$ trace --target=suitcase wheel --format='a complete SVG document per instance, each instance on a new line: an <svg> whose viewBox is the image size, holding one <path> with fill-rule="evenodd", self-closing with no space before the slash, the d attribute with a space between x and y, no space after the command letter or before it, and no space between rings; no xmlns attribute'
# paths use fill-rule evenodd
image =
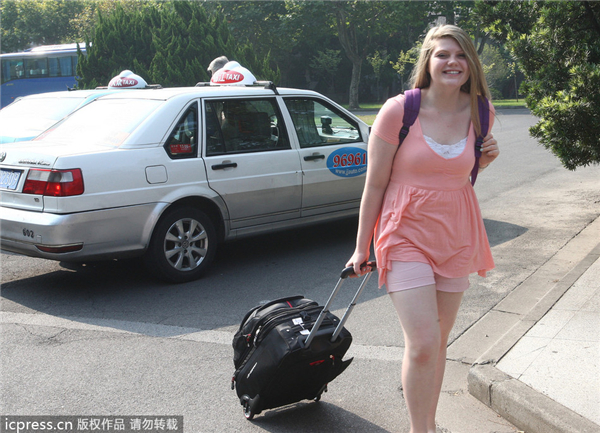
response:
<svg viewBox="0 0 600 433"><path fill-rule="evenodd" d="M243 409L244 415L247 420L252 420L257 413L255 411L255 406L257 402L259 397L258 395L253 399L252 399L247 395L243 395L241 399L240 399L242 406L243 404Z"/></svg>
<svg viewBox="0 0 600 433"><path fill-rule="evenodd" d="M328 390L327 383L319 392L315 398L314 399L315 402L319 402L321 399L321 395L322 397L323 392L327 392Z"/></svg>
<svg viewBox="0 0 600 433"><path fill-rule="evenodd" d="M245 401L243 409L244 411L244 415L247 420L251 420L253 419L255 414L252 411L250 407L250 403Z"/></svg>

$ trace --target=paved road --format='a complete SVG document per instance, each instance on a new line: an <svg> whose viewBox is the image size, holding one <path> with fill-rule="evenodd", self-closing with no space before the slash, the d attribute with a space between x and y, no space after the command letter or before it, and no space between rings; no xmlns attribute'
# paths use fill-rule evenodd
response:
<svg viewBox="0 0 600 433"><path fill-rule="evenodd" d="M355 220L243 240L225 246L219 251L216 266L205 278L188 284L168 285L149 278L138 261L115 262L73 270L63 268L57 263L2 253L1 332L1 415L183 415L187 432L407 432L407 416L399 388L403 338L392 306L373 278L347 325L355 337L350 355L356 358L351 368L332 384L320 403L301 403L293 407L268 412L249 424L228 384L233 371L231 337L245 312L260 301L297 293L324 302L354 246ZM600 214L599 166L568 172L551 154L529 138L527 130L536 120L525 110L507 110L499 113L493 130L502 148L501 158L481 175L476 186L497 266L486 280L474 276L451 339L455 340L552 257ZM440 426L454 433L512 432L517 431L470 396L465 389L467 364L452 363L441 398ZM334 307L341 308L351 297L350 290L342 292ZM459 414L473 425L451 430Z"/></svg>

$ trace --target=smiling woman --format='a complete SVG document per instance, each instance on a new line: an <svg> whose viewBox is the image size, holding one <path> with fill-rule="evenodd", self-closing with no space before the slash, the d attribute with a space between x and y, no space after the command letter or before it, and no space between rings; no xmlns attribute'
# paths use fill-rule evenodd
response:
<svg viewBox="0 0 600 433"><path fill-rule="evenodd" d="M434 50L429 63L429 72L434 82L438 80L448 79L455 80L447 84L457 85L460 87L466 83L469 77L469 66L464 52L460 45L453 39L449 38L445 38L439 40Z"/></svg>
<svg viewBox="0 0 600 433"><path fill-rule="evenodd" d="M466 32L455 26L443 25L429 30L413 73L414 91L408 95L420 94L421 98L415 107L406 95L398 95L385 103L373 124L368 146L367 178L361 204L356 249L346 266L352 266L356 274L361 274L361 265L369 259L371 244L373 240L380 286L385 285L400 320L406 344L402 370L403 388L411 423L411 433L432 433L436 431L435 414L444 373L448 338L457 315L463 293L469 286L469 274L474 273L484 276L494 265L482 218L469 177L474 166L485 167L498 156L497 144L490 133L484 137L480 156L476 149L476 137L486 135L479 121L479 102L484 113L494 110L488 103L489 91L472 41ZM405 113L418 112L416 120L400 144L400 129L406 121Z"/></svg>

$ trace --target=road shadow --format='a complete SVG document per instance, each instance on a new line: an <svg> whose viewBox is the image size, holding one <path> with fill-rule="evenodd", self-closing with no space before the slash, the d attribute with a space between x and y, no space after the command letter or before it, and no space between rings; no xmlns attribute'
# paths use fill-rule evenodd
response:
<svg viewBox="0 0 600 433"><path fill-rule="evenodd" d="M491 248L512 240L522 235L528 231L528 228L500 221L484 219L484 223Z"/></svg>
<svg viewBox="0 0 600 433"><path fill-rule="evenodd" d="M18 312L26 309L85 322L89 319L152 323L184 328L212 329L238 325L246 311L261 301L300 293L324 303L327 293L332 289L346 261L353 252L357 226L356 218L249 238L221 245L214 264L206 275L196 281L182 284L167 283L156 279L147 272L141 260L118 260L65 268L33 277L8 281L2 285L3 311ZM339 297L342 301L349 300L349 293ZM35 260L23 257L35 266ZM376 290L371 296L379 295Z"/></svg>
<svg viewBox="0 0 600 433"><path fill-rule="evenodd" d="M321 401L317 402L302 402L276 409L266 411L257 416L252 422L253 425L269 432L284 433L320 433L325 431L332 432L354 432L377 433L386 433L391 432L355 414L330 403Z"/></svg>
<svg viewBox="0 0 600 433"><path fill-rule="evenodd" d="M343 266L354 250L357 222L355 218L343 221L249 238L225 244L219 249L214 266L202 279L184 284L172 284L157 280L150 276L140 260L122 260L99 263L51 272L29 278L7 282L2 286L3 310L10 312L33 311L90 324L101 324L126 331L137 330L148 335L175 335L188 333L192 330L231 330L237 327L241 319L249 309L261 302L286 296L300 294L324 304L338 279ZM490 244L494 246L510 241L526 232L526 228L499 221L485 220ZM333 305L332 310L345 308L350 302L359 281L354 279L345 283ZM358 303L368 302L385 295L385 290L377 290L377 278L373 277L363 292Z"/></svg>

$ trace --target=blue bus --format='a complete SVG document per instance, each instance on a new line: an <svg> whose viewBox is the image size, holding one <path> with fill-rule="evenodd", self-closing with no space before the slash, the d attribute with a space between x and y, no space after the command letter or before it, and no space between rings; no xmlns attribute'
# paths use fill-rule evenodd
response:
<svg viewBox="0 0 600 433"><path fill-rule="evenodd" d="M1 68L0 108L9 104L19 97L33 94L72 89L76 84L76 67L78 58L77 49L77 44L66 44L64 45L52 45L36 47L23 52L0 54ZM85 54L85 45L80 43L81 51Z"/></svg>

